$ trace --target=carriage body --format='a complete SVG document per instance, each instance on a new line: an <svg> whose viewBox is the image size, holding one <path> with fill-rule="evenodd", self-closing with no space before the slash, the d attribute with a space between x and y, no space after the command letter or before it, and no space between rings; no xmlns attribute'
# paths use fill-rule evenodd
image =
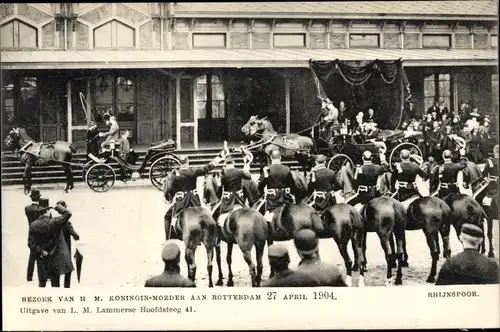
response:
<svg viewBox="0 0 500 332"><path fill-rule="evenodd" d="M140 165L135 165L135 161L131 161L129 158L123 159L118 153L118 146L112 141L109 147L109 152L104 154L104 160L95 159L91 159L84 167L83 173L84 179L88 187L97 192L105 192L112 188L116 180L116 173L109 163L117 163L120 167L122 174L122 179L125 180L131 178L135 180L142 177L146 170L147 164L151 165L148 172L148 175L151 182L158 190L162 190L163 186L163 179L174 169L180 166L179 157L174 153L176 150L176 144L174 140L170 139L166 139L158 142L151 143L144 159Z"/></svg>

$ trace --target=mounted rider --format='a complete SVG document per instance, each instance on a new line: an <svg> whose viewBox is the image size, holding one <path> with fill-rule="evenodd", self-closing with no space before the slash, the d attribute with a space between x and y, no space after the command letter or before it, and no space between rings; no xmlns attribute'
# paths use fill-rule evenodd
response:
<svg viewBox="0 0 500 332"><path fill-rule="evenodd" d="M438 175L440 181L439 188L438 197L443 199L447 196L452 193L460 193L457 181L458 175L460 171L464 170L467 166L466 161L463 159L457 163L452 162L453 153L449 150L445 150L442 155L443 160L444 160L443 164L437 167L433 170L434 176Z"/></svg>
<svg viewBox="0 0 500 332"><path fill-rule="evenodd" d="M359 203L365 204L372 199L380 196L381 194L377 184L380 176L384 174L387 170L387 166L385 160L382 160L383 166L372 163L372 153L369 151L364 151L362 157L363 161L363 165L357 167L354 176L354 186L357 187L357 194L345 202L353 206Z"/></svg>
<svg viewBox="0 0 500 332"><path fill-rule="evenodd" d="M270 223L271 223L276 212L280 213L283 210L278 210L286 204L292 204L296 202L293 193L296 189L294 178L289 167L281 164L281 153L277 150L273 150L271 154L271 165L264 167L258 186L259 191L265 193L266 207L266 211L263 218ZM267 185L267 188L264 190Z"/></svg>
<svg viewBox="0 0 500 332"><path fill-rule="evenodd" d="M189 207L202 207L201 200L198 193L197 186L197 180L199 176L203 176L215 168L222 160L223 153L214 158L214 160L202 167L190 167L188 156L180 156L180 168L174 172L174 176L169 188L165 192L165 198L168 202L170 196L172 196L173 203L168 209L166 216L166 220L171 220L171 226L175 227L179 214Z"/></svg>
<svg viewBox="0 0 500 332"><path fill-rule="evenodd" d="M318 211L323 211L336 203L335 190L340 189L340 185L338 182L337 177L334 171L326 167L326 156L321 154L316 156L315 161L316 164L311 171L311 179L308 190L308 195L313 195L313 207Z"/></svg>
<svg viewBox="0 0 500 332"><path fill-rule="evenodd" d="M230 156L225 157L225 168L221 178L222 192L220 204L218 208L216 208L213 214L214 219L222 224L222 220L219 220L225 218L229 212L233 211L236 207L246 207L245 201L246 199L242 186L242 179L251 180L251 175L249 171L250 166L247 162L242 169L236 169L234 159Z"/></svg>
<svg viewBox="0 0 500 332"><path fill-rule="evenodd" d="M410 160L410 151L405 149L400 152L401 162L396 164L391 177L391 188L397 189L394 197L401 202L410 199L414 197L417 198L421 197L416 182L416 177L417 175L426 180L428 175L422 170L418 164Z"/></svg>
<svg viewBox="0 0 500 332"><path fill-rule="evenodd" d="M492 197L494 197L498 192L499 163L499 146L500 145L496 144L493 150L493 158L489 157L486 161L485 167L483 171L483 176L486 180L479 190L476 199L484 206L491 206Z"/></svg>

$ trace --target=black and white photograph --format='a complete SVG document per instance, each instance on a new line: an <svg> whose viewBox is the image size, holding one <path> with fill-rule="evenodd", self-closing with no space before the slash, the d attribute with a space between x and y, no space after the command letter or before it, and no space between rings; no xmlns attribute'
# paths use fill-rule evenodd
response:
<svg viewBox="0 0 500 332"><path fill-rule="evenodd" d="M196 288L200 298L208 294L236 294L263 289L263 297L280 297L279 288L295 288L294 300L331 299L351 288L398 290L426 287L423 296L455 289L480 302L475 286L499 293L499 139L498 0L416 1L93 3L0 3L0 49L2 134L2 288L45 296L70 295L82 299L88 290L121 289L117 296L159 291L150 288L173 288L160 294L182 294ZM39 313L19 299L14 314L21 330L25 313ZM116 314L109 301L92 311ZM187 313L201 310L194 301Z"/></svg>

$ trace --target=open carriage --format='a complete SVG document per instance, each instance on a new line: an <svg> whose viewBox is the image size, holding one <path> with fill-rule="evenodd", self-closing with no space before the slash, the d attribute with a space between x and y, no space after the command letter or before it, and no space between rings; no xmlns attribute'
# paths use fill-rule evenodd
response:
<svg viewBox="0 0 500 332"><path fill-rule="evenodd" d="M126 180L130 178L134 180L147 174L151 182L157 189L162 190L163 183L162 180L174 169L180 166L179 157L174 154L176 147L175 141L171 139L167 139L151 144L142 163L138 165L133 164L123 158L118 152L118 145L112 141L109 147L109 151L105 153L103 159L93 158L88 162L83 171L84 180L88 187L97 192L105 192L112 188L117 178L116 172L110 165L110 163L117 162L121 170L122 179ZM150 165L149 170L146 170L147 165Z"/></svg>
<svg viewBox="0 0 500 332"><path fill-rule="evenodd" d="M337 172L343 165L350 164L353 168L355 164L362 164L362 155L364 151L371 151L374 162L380 164L380 157L382 153L392 170L395 166L395 164L401 161L399 156L401 151L405 149L410 150L410 159L421 165L423 161L423 155L421 150L415 143L411 141L414 137L407 135L404 131L398 130L378 130L376 137L370 139L366 139L364 143L357 143L353 135L349 134L347 127L340 125L333 127L335 134L329 141L327 150L323 153L330 156L328 163L328 167Z"/></svg>

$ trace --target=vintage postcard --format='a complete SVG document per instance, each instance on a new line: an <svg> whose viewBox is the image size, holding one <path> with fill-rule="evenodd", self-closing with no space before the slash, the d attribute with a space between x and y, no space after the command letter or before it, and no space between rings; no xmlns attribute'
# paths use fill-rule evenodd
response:
<svg viewBox="0 0 500 332"><path fill-rule="evenodd" d="M1 181L3 330L306 329L499 328L499 161L498 0L464 1L408 1L97 3L0 3L0 48L2 139Z"/></svg>

